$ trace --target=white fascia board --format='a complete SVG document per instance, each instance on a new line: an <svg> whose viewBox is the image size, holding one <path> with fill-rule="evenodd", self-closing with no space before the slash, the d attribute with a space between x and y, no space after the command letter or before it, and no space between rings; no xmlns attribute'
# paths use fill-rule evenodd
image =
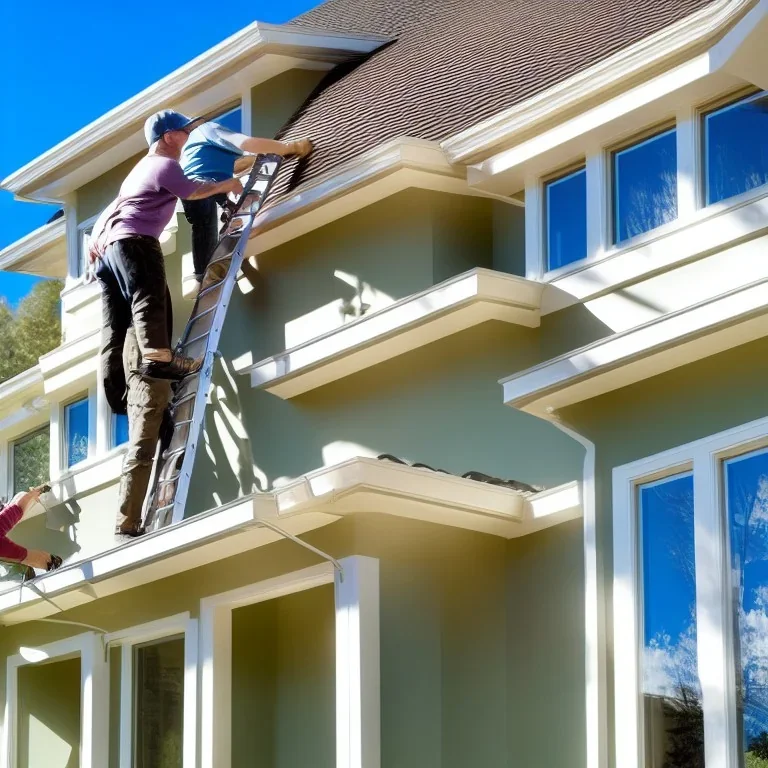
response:
<svg viewBox="0 0 768 768"><path fill-rule="evenodd" d="M66 272L66 259L65 218L61 217L53 222L43 225L0 251L0 270L20 272L49 277L54 276L63 276Z"/></svg>
<svg viewBox="0 0 768 768"><path fill-rule="evenodd" d="M403 136L396 138L356 157L302 187L298 193L268 208L256 218L251 236L253 240L246 255L251 256L259 252L264 252L408 188L413 187L473 196L497 196L469 187L466 180L466 169L449 163L437 142Z"/></svg>
<svg viewBox="0 0 768 768"><path fill-rule="evenodd" d="M5 409L7 404L15 402L21 399L27 399L39 396L43 394L43 374L39 364L1 383L0 384L0 413Z"/></svg>
<svg viewBox="0 0 768 768"><path fill-rule="evenodd" d="M250 374L252 386L262 387L283 398L290 398L485 321L495 319L530 327L539 326L539 308L544 284L490 270L477 268L386 307L275 356L252 364L242 357L235 365L237 372Z"/></svg>
<svg viewBox="0 0 768 768"><path fill-rule="evenodd" d="M442 146L451 162L472 162L544 123L556 119L558 114L576 109L579 105L598 98L600 94L615 88L625 81L636 78L644 72L656 69L664 62L704 45L733 24L755 4L757 0L717 0L704 8L584 70L527 100L469 128L443 141Z"/></svg>
<svg viewBox="0 0 768 768"><path fill-rule="evenodd" d="M100 346L101 329L98 328L79 338L66 343L39 358L39 365L44 381L45 393L49 394L85 377L96 371Z"/></svg>
<svg viewBox="0 0 768 768"><path fill-rule="evenodd" d="M272 522L295 536L335 522L342 516L371 512L437 523L512 539L581 515L578 485L573 483L529 496L506 488L433 471L360 457L307 474L272 492L245 497L210 512L199 515L106 552L37 578L34 586L64 610L281 540L281 535L258 524L260 520ZM15 585L0 593L0 624L15 624L48 616L56 611L31 588Z"/></svg>
<svg viewBox="0 0 768 768"><path fill-rule="evenodd" d="M0 188L19 194L27 195L33 193L37 183L118 135L127 131L140 132L144 121L150 114L169 105L175 105L230 73L240 64L244 66L268 53L335 64L346 60L351 56L372 52L390 39L382 35L337 33L300 27L280 26L255 22L207 51L110 111L9 176L0 183Z"/></svg>
<svg viewBox="0 0 768 768"><path fill-rule="evenodd" d="M595 397L767 335L768 280L761 280L749 286L735 290L627 331L607 338L502 380L505 404L546 418L560 408Z"/></svg>

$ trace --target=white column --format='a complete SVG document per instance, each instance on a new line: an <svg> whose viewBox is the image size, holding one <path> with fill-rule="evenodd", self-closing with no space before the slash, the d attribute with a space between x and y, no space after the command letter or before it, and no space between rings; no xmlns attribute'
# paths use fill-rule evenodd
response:
<svg viewBox="0 0 768 768"><path fill-rule="evenodd" d="M67 253L67 278L65 282L65 288L70 287L73 281L79 277L79 236L77 216L76 195L74 192L72 195L67 196L64 209L65 223L65 230Z"/></svg>
<svg viewBox="0 0 768 768"><path fill-rule="evenodd" d="M6 663L6 682L5 705L3 724L2 751L0 755L0 768L16 768L16 747L18 731L18 716L17 712L18 690L18 657L8 656Z"/></svg>
<svg viewBox="0 0 768 768"><path fill-rule="evenodd" d="M201 697L200 719L201 737L201 768L231 768L231 715L232 685L232 625L231 606L214 606L205 606L201 611L199 647L201 675L200 679Z"/></svg>
<svg viewBox="0 0 768 768"><path fill-rule="evenodd" d="M611 247L610 222L609 177L608 160L601 146L596 146L587 154L586 163L587 209L587 256L591 259L599 258Z"/></svg>
<svg viewBox="0 0 768 768"><path fill-rule="evenodd" d="M95 633L89 633L89 637L82 651L81 658L81 768L102 768L108 764L109 754L108 744L109 732L109 669L102 636Z"/></svg>
<svg viewBox="0 0 768 768"><path fill-rule="evenodd" d="M252 135L253 128L252 113L252 95L251 88L247 87L242 90L241 95L241 132L246 135Z"/></svg>
<svg viewBox="0 0 768 768"><path fill-rule="evenodd" d="M542 190L540 181L537 177L526 180L525 193L525 242L526 278L533 280L541 279L546 271L546 257L543 234L544 232Z"/></svg>
<svg viewBox="0 0 768 768"><path fill-rule="evenodd" d="M100 406L98 392L100 388L97 381L89 387L88 392L88 458L92 458L105 450L105 444L99 435L100 429L99 422L103 420L99 407Z"/></svg>
<svg viewBox="0 0 768 768"><path fill-rule="evenodd" d="M687 105L677 113L677 164L678 196L678 219L682 221L689 220L695 213L699 206L700 174L699 176L700 162L699 132L697 128L697 116L693 106Z"/></svg>
<svg viewBox="0 0 768 768"><path fill-rule="evenodd" d="M0 498L6 498L10 499L13 494L13 482L11 460L11 444L5 440L0 440Z"/></svg>
<svg viewBox="0 0 768 768"><path fill-rule="evenodd" d="M343 579L337 572L335 580L336 618L336 688L337 768L380 768L380 653L379 630L379 561L372 558L355 556L342 559Z"/></svg>
<svg viewBox="0 0 768 768"><path fill-rule="evenodd" d="M63 409L58 401L52 401L50 413L50 479L54 480L60 477L62 469L64 463L62 459L62 448L64 440L64 431L65 423Z"/></svg>
<svg viewBox="0 0 768 768"><path fill-rule="evenodd" d="M183 717L183 743L182 764L183 768L197 768L197 712L198 672L197 665L199 645L198 630L198 621L194 619L188 619L185 630L184 710Z"/></svg>
<svg viewBox="0 0 768 768"><path fill-rule="evenodd" d="M119 768L133 768L133 649L130 644L126 644L121 647L120 699Z"/></svg>

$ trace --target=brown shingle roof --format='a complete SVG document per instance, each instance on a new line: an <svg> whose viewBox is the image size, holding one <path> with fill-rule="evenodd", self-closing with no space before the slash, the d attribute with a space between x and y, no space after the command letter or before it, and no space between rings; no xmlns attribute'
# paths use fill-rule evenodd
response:
<svg viewBox="0 0 768 768"><path fill-rule="evenodd" d="M316 151L292 182L292 186L313 178L386 141L403 135L439 141L530 97L713 2L709 0L330 0L292 21L291 25L385 34L397 39L339 76L336 71L311 97L282 133L285 137L309 136L316 142Z"/></svg>

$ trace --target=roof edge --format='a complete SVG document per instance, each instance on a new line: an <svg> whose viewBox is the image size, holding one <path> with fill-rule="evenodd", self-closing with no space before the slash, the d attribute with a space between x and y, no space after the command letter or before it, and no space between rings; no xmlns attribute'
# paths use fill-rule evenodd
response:
<svg viewBox="0 0 768 768"><path fill-rule="evenodd" d="M661 62L706 42L723 32L760 1L758 0L716 0L711 5L674 23L540 93L444 140L441 145L451 163L472 163L495 151L521 133L553 118L556 114L593 98L601 92L657 66Z"/></svg>
<svg viewBox="0 0 768 768"><path fill-rule="evenodd" d="M21 196L33 193L35 183L48 176L59 166L64 166L117 133L144 119L153 112L169 104L177 103L192 91L199 89L219 71L232 66L234 61L247 58L259 52L274 52L295 56L305 53L308 58L336 63L345 60L350 56L371 52L392 39L383 35L347 33L286 25L276 25L254 22L185 64L95 120L0 181L0 188Z"/></svg>
<svg viewBox="0 0 768 768"><path fill-rule="evenodd" d="M66 226L65 217L61 217L52 222L45 224L0 250L0 270L9 270L19 263L45 252L65 239Z"/></svg>

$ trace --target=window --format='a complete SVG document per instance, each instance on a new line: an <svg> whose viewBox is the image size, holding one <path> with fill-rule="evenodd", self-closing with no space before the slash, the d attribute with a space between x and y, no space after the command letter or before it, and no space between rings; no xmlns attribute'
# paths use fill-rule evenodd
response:
<svg viewBox="0 0 768 768"><path fill-rule="evenodd" d="M761 450L729 460L724 463L727 514L731 607L733 630L735 699L738 751L744 755L744 766L768 766L768 451Z"/></svg>
<svg viewBox="0 0 768 768"><path fill-rule="evenodd" d="M672 129L656 135L612 154L613 200L613 243L618 244L674 220L677 216L677 161L676 130Z"/></svg>
<svg viewBox="0 0 768 768"><path fill-rule="evenodd" d="M82 276L86 274L89 261L88 252L90 241L90 237L98 216L94 216L78 224L78 250L77 273L75 276Z"/></svg>
<svg viewBox="0 0 768 768"><path fill-rule="evenodd" d="M50 473L50 429L47 424L45 427L26 436L12 444L12 476L13 494L41 485L48 480Z"/></svg>
<svg viewBox="0 0 768 768"><path fill-rule="evenodd" d="M181 768L183 751L184 682L185 666L185 642L183 636L134 648L135 680L134 718L136 738L134 768Z"/></svg>
<svg viewBox="0 0 768 768"><path fill-rule="evenodd" d="M242 111L240 106L239 106L210 119L215 122L235 132L240 132L242 129Z"/></svg>
<svg viewBox="0 0 768 768"><path fill-rule="evenodd" d="M703 115L705 182L705 204L711 204L758 187L768 182L768 91L748 97Z"/></svg>
<svg viewBox="0 0 768 768"><path fill-rule="evenodd" d="M694 535L693 478L689 472L638 486L637 497L642 567L642 636L644 645L641 661L641 691L643 699L643 720L645 761L647 768L704 765L704 725L698 669Z"/></svg>
<svg viewBox="0 0 768 768"><path fill-rule="evenodd" d="M545 193L547 252L547 270L553 270L586 258L587 252L587 236L586 232L587 212L586 189L586 169L581 169L545 183Z"/></svg>
<svg viewBox="0 0 768 768"><path fill-rule="evenodd" d="M112 421L112 447L116 447L127 443L129 438L128 423L128 417L124 414L114 414Z"/></svg>
<svg viewBox="0 0 768 768"><path fill-rule="evenodd" d="M66 466L71 467L84 460L88 457L89 428L89 408L88 399L84 398L65 406L64 412L65 430L65 444Z"/></svg>

